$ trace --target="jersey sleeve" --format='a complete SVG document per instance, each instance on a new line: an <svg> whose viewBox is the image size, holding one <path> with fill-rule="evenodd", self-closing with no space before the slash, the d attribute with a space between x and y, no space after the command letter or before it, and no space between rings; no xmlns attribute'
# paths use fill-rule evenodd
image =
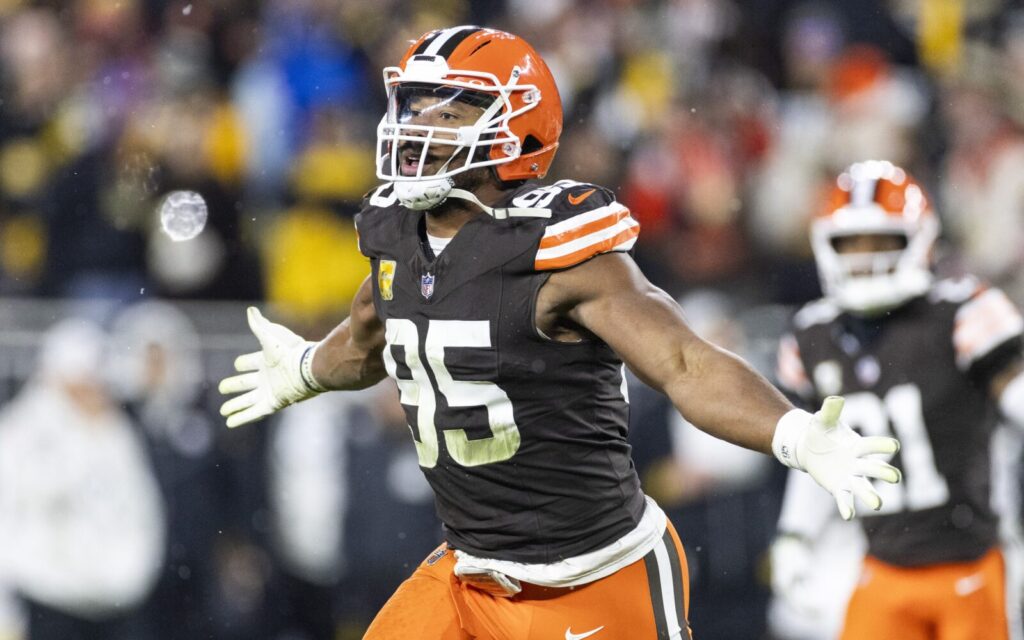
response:
<svg viewBox="0 0 1024 640"><path fill-rule="evenodd" d="M1007 357L1015 357L1020 351L1024 320L1020 311L1001 290L994 288L979 288L977 292L962 304L956 312L952 337L957 367L964 372L991 368L986 366L978 366L995 359L999 360L1004 352Z"/></svg>
<svg viewBox="0 0 1024 640"><path fill-rule="evenodd" d="M596 185L562 181L546 189L560 188L549 204L552 214L538 243L534 266L537 271L548 271L568 268L586 261L599 254L613 252L628 252L633 248L639 234L639 224L630 214L628 208L616 201L611 191Z"/></svg>
<svg viewBox="0 0 1024 640"><path fill-rule="evenodd" d="M361 254L370 259L380 258L382 248L386 248L397 241L394 220L395 207L396 200L394 196L392 184L388 183L379 186L364 195L359 211L354 218L354 225L357 237L358 248Z"/></svg>
<svg viewBox="0 0 1024 640"><path fill-rule="evenodd" d="M814 388L806 371L802 358L798 341L791 332L782 336L779 342L776 365L776 379L782 389L789 395L800 399L806 402L813 400Z"/></svg>

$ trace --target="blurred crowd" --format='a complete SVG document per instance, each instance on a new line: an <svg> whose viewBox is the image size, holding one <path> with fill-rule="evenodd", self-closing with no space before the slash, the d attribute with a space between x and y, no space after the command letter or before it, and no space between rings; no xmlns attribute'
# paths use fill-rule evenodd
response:
<svg viewBox="0 0 1024 640"><path fill-rule="evenodd" d="M1024 116L1024 12L1004 1L764 0L510 0L425 2L390 0L76 0L69 2L3 0L0 17L0 294L132 298L149 295L196 299L271 299L298 316L314 319L343 311L364 270L349 219L374 179L374 126L384 107L380 68L397 61L412 38L441 24L480 23L509 29L535 43L558 77L567 126L553 175L613 186L645 227L639 257L657 282L677 295L696 286L730 287L757 302L800 302L816 293L805 230L823 182L851 161L880 156L907 167L936 194L949 239L958 247L950 268L967 267L1017 293L1024 242L1021 120ZM176 243L160 232L156 212L163 196L174 189L202 194L211 213L208 228L192 242Z"/></svg>
<svg viewBox="0 0 1024 640"><path fill-rule="evenodd" d="M228 432L216 412L217 403L208 386L210 360L195 322L175 304L149 299L100 314L73 309L44 332L30 372L0 410L0 639L98 640L356 638L399 581L441 539L440 527L393 387L387 382L363 393L327 395L307 402L255 429Z"/></svg>
<svg viewBox="0 0 1024 640"><path fill-rule="evenodd" d="M11 596L0 600L0 638L110 638L356 638L367 617L441 534L391 389L323 397L284 413L264 427L226 432L210 385L230 366L201 353L212 344L171 301L263 301L307 337L317 339L342 317L369 265L358 253L351 219L374 178L374 132L385 103L379 69L397 62L411 40L430 28L472 23L514 31L536 46L556 74L565 110L565 130L552 175L611 186L643 225L636 256L652 280L683 301L694 323L771 374L770 355L788 309L820 294L806 231L826 182L851 161L883 157L907 168L930 190L945 228L941 272L971 271L1024 301L1024 4L999 0L0 0L0 295L5 300L60 299L90 311L48 328L32 373L5 387L0 415L0 588ZM781 479L778 471L702 440L638 383L633 402L635 451L649 491L669 509L693 559L695 628L704 639L763 637L767 582L760 562L777 513ZM166 193L195 191L206 201L210 221L195 239L177 243L162 232L158 212ZM699 464L710 455L737 455L726 478ZM101 311L80 303L107 300Z"/></svg>

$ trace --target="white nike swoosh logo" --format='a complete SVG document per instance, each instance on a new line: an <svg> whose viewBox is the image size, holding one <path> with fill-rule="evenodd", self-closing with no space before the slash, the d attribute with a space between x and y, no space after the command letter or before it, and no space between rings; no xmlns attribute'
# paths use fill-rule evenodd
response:
<svg viewBox="0 0 1024 640"><path fill-rule="evenodd" d="M571 627L567 628L565 632L565 640L582 640L591 636L597 633L605 627L603 625L587 632L576 634L571 632Z"/></svg>
<svg viewBox="0 0 1024 640"><path fill-rule="evenodd" d="M954 588L957 595L963 597L975 592L982 588L985 583L982 573L976 573L959 579L955 583Z"/></svg>

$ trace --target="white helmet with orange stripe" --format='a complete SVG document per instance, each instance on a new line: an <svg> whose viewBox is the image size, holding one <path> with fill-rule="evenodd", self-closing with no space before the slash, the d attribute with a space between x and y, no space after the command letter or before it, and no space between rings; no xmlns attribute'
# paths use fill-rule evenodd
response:
<svg viewBox="0 0 1024 640"><path fill-rule="evenodd" d="M811 225L811 241L824 293L846 311L863 315L873 315L884 312L926 292L932 283L932 251L941 227L923 188L902 169L886 161L866 161L853 164L839 176L820 215L816 216Z"/></svg>

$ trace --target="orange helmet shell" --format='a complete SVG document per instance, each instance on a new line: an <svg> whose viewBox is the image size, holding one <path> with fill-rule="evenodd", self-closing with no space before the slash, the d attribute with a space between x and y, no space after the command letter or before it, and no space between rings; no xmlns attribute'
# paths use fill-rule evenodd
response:
<svg viewBox="0 0 1024 640"><path fill-rule="evenodd" d="M932 282L931 264L932 250L940 229L939 222L922 187L902 169L887 161L870 160L853 164L836 180L821 209L811 223L811 243L824 292L844 309L859 314L877 314L924 293ZM898 233L906 239L906 247L897 251L876 251L840 255L833 243L835 239L846 236Z"/></svg>
<svg viewBox="0 0 1024 640"><path fill-rule="evenodd" d="M935 217L929 198L922 187L901 168L884 161L868 161L854 164L837 178L825 200L825 205L817 214L818 218L835 217L854 210L882 212L890 216L912 223L919 221L922 217Z"/></svg>
<svg viewBox="0 0 1024 640"><path fill-rule="evenodd" d="M512 112L517 111L535 102L532 108L509 119L508 128L519 140L519 149L510 149L505 145L494 144L489 153L490 159L498 161L510 157L510 151L520 152L517 158L494 165L500 180L509 181L543 177L548 171L556 153L562 128L562 109L560 97L552 74L539 54L522 38L503 31L478 27L464 26L428 32L415 41L405 53L398 67L404 71L415 56L442 56L446 61L450 72L442 79L478 85L480 91L495 92L478 74L490 74L506 85L532 85L536 90L508 92Z"/></svg>

